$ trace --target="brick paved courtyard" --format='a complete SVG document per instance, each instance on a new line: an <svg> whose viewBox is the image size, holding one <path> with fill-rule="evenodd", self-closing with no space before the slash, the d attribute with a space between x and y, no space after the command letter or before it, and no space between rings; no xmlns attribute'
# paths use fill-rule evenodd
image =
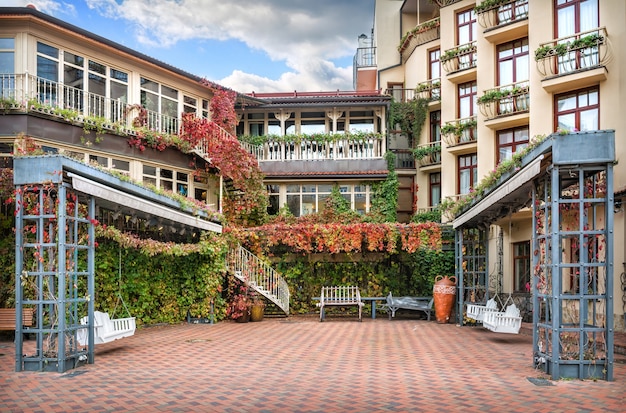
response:
<svg viewBox="0 0 626 413"><path fill-rule="evenodd" d="M461 411L466 412L624 412L626 404L626 364L615 364L615 381L541 380L535 385L528 378L546 378L531 365L532 337L525 335L497 335L479 327L460 327L413 319L364 319L361 324L353 318L331 317L321 324L316 317L297 316L244 324L225 322L213 325L187 325L160 326L138 329L135 336L96 346L96 362L65 373L14 372L14 345L10 340L0 341L0 411L7 412L373 412Z"/></svg>

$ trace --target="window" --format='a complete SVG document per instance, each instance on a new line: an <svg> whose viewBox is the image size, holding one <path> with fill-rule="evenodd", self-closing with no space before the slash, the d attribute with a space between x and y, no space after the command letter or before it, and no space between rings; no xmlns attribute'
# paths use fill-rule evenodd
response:
<svg viewBox="0 0 626 413"><path fill-rule="evenodd" d="M599 91L597 87L588 89L581 90L555 96L555 108L556 112L555 116L556 130L579 131L599 130Z"/></svg>
<svg viewBox="0 0 626 413"><path fill-rule="evenodd" d="M330 195L334 184L303 184L301 185L286 185L286 198L287 206L293 215L300 216L324 211L325 201ZM339 189L343 197L350 203L351 209L362 214L369 212L369 185L351 184L340 184ZM278 188L267 188L275 192L270 192L270 203L272 196L278 195Z"/></svg>
<svg viewBox="0 0 626 413"><path fill-rule="evenodd" d="M529 80L529 56L528 37L515 41L502 44L497 47L498 53L498 85L508 85Z"/></svg>
<svg viewBox="0 0 626 413"><path fill-rule="evenodd" d="M15 40L12 38L0 38L0 98L15 98L15 78L14 74L15 70L14 68L15 56Z"/></svg>
<svg viewBox="0 0 626 413"><path fill-rule="evenodd" d="M556 0L555 8L556 14L555 34L557 38L564 38L559 42L563 43L572 42L573 36L579 33L583 36L589 35L591 31L598 28L599 24L598 0ZM599 51L597 46L570 51L558 57L557 61L558 65L557 69L559 73L566 73L583 68L599 65Z"/></svg>
<svg viewBox="0 0 626 413"><path fill-rule="evenodd" d="M514 283L514 289L518 292L529 292L530 288L530 241L524 241L524 242L513 243Z"/></svg>
<svg viewBox="0 0 626 413"><path fill-rule="evenodd" d="M498 131L497 136L497 147L498 153L497 162L498 164L506 160L510 160L513 154L521 150L527 146L529 141L529 128L526 126L516 128Z"/></svg>
<svg viewBox="0 0 626 413"><path fill-rule="evenodd" d="M141 86L140 97L142 106L153 113L148 113L148 127L152 129L167 133L178 134L178 90L143 77L140 77Z"/></svg>
<svg viewBox="0 0 626 413"><path fill-rule="evenodd" d="M441 75L440 49L437 49L429 51L429 73L430 79L440 79Z"/></svg>
<svg viewBox="0 0 626 413"><path fill-rule="evenodd" d="M461 12L457 14L457 33L458 45L463 45L472 42L476 40L477 27L476 16L473 8Z"/></svg>
<svg viewBox="0 0 626 413"><path fill-rule="evenodd" d="M40 78L37 82L37 95L41 103L46 104L57 104L57 89L59 61L59 50L53 47L37 41L37 76Z"/></svg>
<svg viewBox="0 0 626 413"><path fill-rule="evenodd" d="M442 111L439 110L430 112L430 142L441 142L441 132L440 134L441 126L441 112Z"/></svg>
<svg viewBox="0 0 626 413"><path fill-rule="evenodd" d="M458 86L458 109L460 122L465 123L473 120L477 113L477 88L476 81L460 84ZM468 127L463 130L459 138L459 142L470 142L476 139L475 127Z"/></svg>
<svg viewBox="0 0 626 413"><path fill-rule="evenodd" d="M441 173L437 172L438 173L431 173L429 177L429 200L430 206L434 207L439 205L441 201Z"/></svg>
<svg viewBox="0 0 626 413"><path fill-rule="evenodd" d="M459 156L458 160L459 186L459 194L468 194L473 187L477 182L477 154L472 154Z"/></svg>
<svg viewBox="0 0 626 413"><path fill-rule="evenodd" d="M574 34L595 29L599 27L599 19L598 0L555 0L556 20L555 31L556 29L555 37L560 38L574 35Z"/></svg>
<svg viewBox="0 0 626 413"><path fill-rule="evenodd" d="M268 211L268 215L277 215L280 210L280 186L275 184L267 185L267 190L269 198Z"/></svg>
<svg viewBox="0 0 626 413"><path fill-rule="evenodd" d="M388 83L387 87L390 92L389 92L395 102L404 102L405 98L404 91L404 85L401 83Z"/></svg>

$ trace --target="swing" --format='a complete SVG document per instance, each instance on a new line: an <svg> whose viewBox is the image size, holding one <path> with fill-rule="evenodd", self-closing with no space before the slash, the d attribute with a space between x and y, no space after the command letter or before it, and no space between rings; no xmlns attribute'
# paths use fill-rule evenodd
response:
<svg viewBox="0 0 626 413"><path fill-rule="evenodd" d="M484 313L483 326L493 332L502 333L518 334L521 327L522 319L520 312L516 305L514 304L509 305L504 312L498 312L496 311Z"/></svg>
<svg viewBox="0 0 626 413"><path fill-rule="evenodd" d="M469 303L467 305L467 317L473 319L477 321L483 321L485 313L490 312L498 312L497 304L494 298L492 298L487 301L486 305L484 305Z"/></svg>
<svg viewBox="0 0 626 413"><path fill-rule="evenodd" d="M134 335L136 328L136 321L135 317L131 317L128 309L121 295L121 250L120 248L119 257L118 286L117 301L113 311L114 317L118 304L121 302L126 311L128 318L123 318L111 319L108 313L96 311L94 313L94 344L99 344ZM86 329L80 329L77 335L78 342L83 346L87 344L88 337ZM88 325L88 317L84 317L80 320L82 325Z"/></svg>

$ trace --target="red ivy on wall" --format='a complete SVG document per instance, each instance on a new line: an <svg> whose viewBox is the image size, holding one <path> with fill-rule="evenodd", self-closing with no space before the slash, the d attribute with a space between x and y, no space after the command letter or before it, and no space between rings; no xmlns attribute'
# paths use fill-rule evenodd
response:
<svg viewBox="0 0 626 413"><path fill-rule="evenodd" d="M353 223L349 224L331 223L320 224L302 223L289 224L283 223L265 225L253 228L229 228L228 231L236 237L239 241L253 252L260 255L272 255L273 251L281 247L295 253L347 253L380 252L396 253L402 251L412 253L422 248L435 249L440 249L442 244L441 231L439 224L430 222L405 224L397 223Z"/></svg>

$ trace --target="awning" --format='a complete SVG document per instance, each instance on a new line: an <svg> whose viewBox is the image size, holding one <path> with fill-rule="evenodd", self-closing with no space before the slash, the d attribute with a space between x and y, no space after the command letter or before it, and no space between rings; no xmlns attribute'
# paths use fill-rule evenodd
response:
<svg viewBox="0 0 626 413"><path fill-rule="evenodd" d="M501 209L501 204L503 200L518 192L528 192L528 185L532 179L540 173L541 165L544 155L539 156L508 180L491 192L466 212L454 220L452 224L454 229L462 226L470 221L480 217L482 215L493 216L497 209Z"/></svg>
<svg viewBox="0 0 626 413"><path fill-rule="evenodd" d="M123 206L126 208L143 212L149 215L158 217L184 225L204 230L215 231L213 232L222 233L222 226L213 222L207 221L195 216L155 203L104 185L71 172L68 172L68 176L72 178L72 186L77 190L101 199Z"/></svg>

